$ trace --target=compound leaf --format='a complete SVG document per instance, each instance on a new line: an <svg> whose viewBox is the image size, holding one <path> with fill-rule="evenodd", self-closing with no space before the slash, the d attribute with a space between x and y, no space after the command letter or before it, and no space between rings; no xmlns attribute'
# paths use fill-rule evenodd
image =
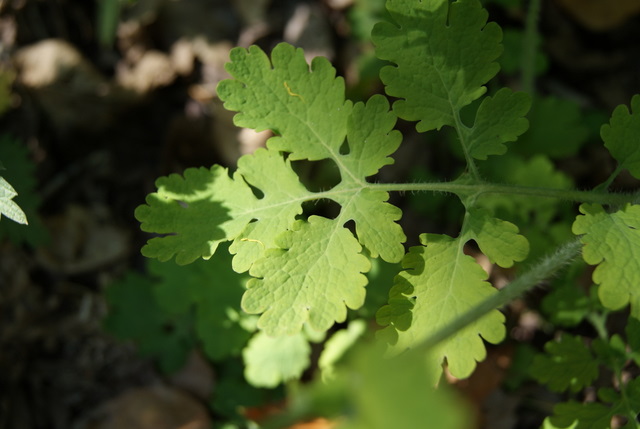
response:
<svg viewBox="0 0 640 429"><path fill-rule="evenodd" d="M545 344L546 354L536 355L530 373L540 382L547 385L551 390L561 392L569 389L576 392L589 385L597 378L599 362L585 345L580 337L575 337L564 333L560 341L550 341Z"/></svg>
<svg viewBox="0 0 640 429"><path fill-rule="evenodd" d="M502 36L499 26L494 23L487 24L488 14L477 0L464 0L451 3L447 0L432 0L408 2L404 0L389 0L386 7L395 23L380 23L375 26L372 35L378 58L390 61L396 65L384 67L381 71L381 78L389 95L400 98L393 106L399 117L407 120L418 121L417 129L421 132L440 128L445 125L455 126L460 110L484 94L487 89L483 86L499 71L499 65L495 61L503 51L500 43Z"/></svg>
<svg viewBox="0 0 640 429"><path fill-rule="evenodd" d="M382 325L389 325L379 334L390 343L394 351L401 352L416 345L497 291L486 281L487 274L472 257L462 253L462 240L441 235L423 234L421 238L423 246L412 247L402 263L405 270L398 275L390 292L389 304L378 311L377 320ZM438 376L442 360L446 358L450 372L455 376L461 378L469 376L475 368L475 362L485 359L486 353L481 337L492 343L500 342L505 336L504 317L499 311L495 310L457 333L455 337L444 341L434 348L430 365Z"/></svg>
<svg viewBox="0 0 640 429"><path fill-rule="evenodd" d="M638 287L640 280L640 205L628 205L614 213L606 213L602 206L594 204L582 204L579 211L584 214L577 216L572 228L573 234L582 235L581 240L583 244L583 258L588 264L597 266L593 273L593 281L600 286L598 292L600 300L605 307L612 310L617 310L631 303L631 313L635 318L640 318L640 291Z"/></svg>
<svg viewBox="0 0 640 429"><path fill-rule="evenodd" d="M640 152L638 149L637 137L640 133L640 95L634 95L631 101L631 113L626 105L619 105L613 112L609 124L602 125L601 130L601 136L606 146L615 159L619 162L620 166L627 169L635 178L640 178Z"/></svg>
<svg viewBox="0 0 640 429"><path fill-rule="evenodd" d="M320 331L326 330L336 321L345 321L347 307L357 309L364 303L366 278L363 274L370 269L369 259L360 253L362 248L351 232L336 221L312 215L307 221L298 221L292 225L291 229L278 237L276 243L280 248L267 250L266 255L252 266L250 273L254 278L247 283L248 289L242 298L242 307L249 313L261 314L257 326L273 336L296 333L307 320L311 328Z"/></svg>

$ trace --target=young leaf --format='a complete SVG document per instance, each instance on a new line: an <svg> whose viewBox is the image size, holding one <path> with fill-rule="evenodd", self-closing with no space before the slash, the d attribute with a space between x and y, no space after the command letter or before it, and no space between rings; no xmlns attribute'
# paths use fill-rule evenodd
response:
<svg viewBox="0 0 640 429"><path fill-rule="evenodd" d="M551 390L561 392L571 388L574 393L591 384L598 377L598 362L580 338L566 334L558 341L550 341L545 344L546 354L536 355L530 373L540 382L547 385Z"/></svg>
<svg viewBox="0 0 640 429"><path fill-rule="evenodd" d="M393 351L401 352L416 345L492 294L497 292L486 280L487 274L472 257L462 254L463 241L442 235L424 234L420 238L424 246L412 247L403 260L403 271L396 277L395 284L391 290L388 305L380 309L377 315L378 323L387 327L380 333L392 346ZM486 353L481 337L492 343L500 342L505 336L504 317L499 311L494 310L436 347L431 356L430 367L436 376L440 374L442 360L446 358L450 372L455 376L461 378L469 376L475 368L475 362L485 359Z"/></svg>
<svg viewBox="0 0 640 429"><path fill-rule="evenodd" d="M582 235L581 240L584 245L583 250L583 258L589 265L598 265L593 273L593 281L600 286L598 293L600 300L605 307L612 310L617 310L631 303L631 314L635 317L640 319L640 291L638 287L640 279L640 205L627 204L623 209L611 214L605 212L602 206L594 204L582 204L579 211L584 214L577 216L572 228L573 234Z"/></svg>
<svg viewBox="0 0 640 429"><path fill-rule="evenodd" d="M286 232L277 238L276 243L280 248L267 250L264 258L259 260L252 266L250 273L254 278L247 283L248 289L242 300L242 306L248 313L262 313L257 326L273 336L296 333L307 320L311 328L321 331L327 330L335 321L342 322L346 317L346 307L357 309L364 303L366 278L363 274L370 269L370 261L361 253L361 247L348 229L341 226L337 221L311 215L308 221L298 221Z"/></svg>
<svg viewBox="0 0 640 429"><path fill-rule="evenodd" d="M258 332L249 342L247 346L243 351L243 357L245 365L245 377L249 383L255 387L266 387L271 388L291 379L299 378L304 370L309 366L311 349L307 340L302 332L292 335L286 335L275 337L270 337L264 332Z"/></svg>
<svg viewBox="0 0 640 429"><path fill-rule="evenodd" d="M640 133L640 95L634 95L631 101L631 113L626 105L620 105L614 110L609 123L601 126L601 136L606 146L615 159L619 162L620 166L627 169L635 178L640 178L640 150L638 152L637 137Z"/></svg>

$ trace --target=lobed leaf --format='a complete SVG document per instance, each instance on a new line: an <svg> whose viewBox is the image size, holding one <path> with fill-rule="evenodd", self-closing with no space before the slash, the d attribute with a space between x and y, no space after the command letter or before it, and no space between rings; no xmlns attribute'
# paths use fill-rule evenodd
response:
<svg viewBox="0 0 640 429"><path fill-rule="evenodd" d="M640 178L640 152L638 150L637 136L640 135L640 95L634 95L631 101L631 113L626 105L619 105L613 112L609 124L602 125L601 130L601 136L606 146L612 155L619 163L621 167L628 169L631 174L636 178Z"/></svg>
<svg viewBox="0 0 640 429"><path fill-rule="evenodd" d="M525 118L530 106L530 98L528 94L521 92L514 93L509 88L502 88L493 97L489 96L484 99L478 109L475 122L464 144L472 157L481 160L486 160L489 155L502 155L508 150L504 143L514 141L529 128L529 121Z"/></svg>
<svg viewBox="0 0 640 429"><path fill-rule="evenodd" d="M290 160L302 159L317 160L335 156L343 142L352 105L350 101L345 101L343 79L335 76L335 70L326 58L314 57L310 68L306 61L303 50L281 42L272 50L271 59L257 46L252 46L248 49L234 48L230 53L231 62L226 65L226 69L233 78L219 82L218 95L223 100L225 109L240 112L234 116L234 123L238 126L252 128L258 131L272 129L277 135L269 140L268 146L270 150L290 152Z"/></svg>
<svg viewBox="0 0 640 429"><path fill-rule="evenodd" d="M441 235L424 234L420 237L424 246L412 247L402 262L404 270L395 278L395 284L391 290L388 305L380 309L377 315L378 323L387 327L379 334L387 340L395 351L401 352L418 344L497 291L486 280L488 275L471 257L462 253L463 240ZM486 353L481 337L492 343L500 342L505 336L504 317L499 311L495 310L471 324L451 338L440 343L431 354L430 367L439 375L443 359L446 358L450 372L455 376L461 378L469 376L475 368L475 362L485 359Z"/></svg>
<svg viewBox="0 0 640 429"><path fill-rule="evenodd" d="M387 94L400 98L393 106L399 117L407 120L418 121L417 129L421 132L440 128L445 125L455 126L460 110L484 94L487 89L483 86L499 71L499 66L495 61L502 52L501 40L502 36L499 26L494 23L487 24L488 14L477 0L464 0L451 3L447 0L425 0L421 1L389 0L386 5L394 23L380 23L375 26L372 35L378 57L396 64L381 69L381 78L385 85Z"/></svg>
<svg viewBox="0 0 640 429"><path fill-rule="evenodd" d="M152 260L148 265L149 272L155 279L153 294L160 308L169 314L190 314L195 311L194 329L208 358L218 361L226 357L238 354L251 335L242 325L251 317L240 311L239 302L245 289L244 285L247 276L238 274L231 269L231 255L226 251L218 252L208 261L198 260L187 266L180 266L170 262L163 263Z"/></svg>
<svg viewBox="0 0 640 429"><path fill-rule="evenodd" d="M350 232L336 221L313 215L306 221L296 221L290 230L279 236L275 242L280 248L267 250L266 255L252 266L250 273L254 278L247 283L248 289L242 298L242 306L245 311L256 314L263 313L258 322L258 327L265 330L269 335L276 336L298 332L306 321L313 330L325 331L335 322L345 321L347 307L357 309L364 303L366 278L363 274L370 269L370 262L361 252L362 248Z"/></svg>
<svg viewBox="0 0 640 429"><path fill-rule="evenodd" d="M602 206L594 204L582 204L579 211L584 214L577 216L572 228L573 234L582 235L581 240L583 244L583 258L588 264L597 266L593 273L593 281L600 286L598 292L600 300L605 307L612 310L617 310L628 304L631 304L631 313L635 318L640 318L640 291L638 287L640 280L640 205L628 205L614 213L607 213Z"/></svg>
<svg viewBox="0 0 640 429"><path fill-rule="evenodd" d="M509 222L493 217L486 209L472 208L467 211L467 220L465 236L476 241L481 250L489 259L492 263L496 263L503 268L509 268L517 261L522 261L527 257L529 249L529 244L526 238L522 235L518 234L519 230L517 226Z"/></svg>
<svg viewBox="0 0 640 429"><path fill-rule="evenodd" d="M563 428L580 429L611 429L612 418L617 415L626 417L629 423L623 427L637 427L636 417L640 411L640 379L636 378L621 388L627 392L623 395L610 389L598 389L598 398L601 402L580 403L573 401L558 404L554 408L554 415L546 419L543 426L544 429L559 429Z"/></svg>
<svg viewBox="0 0 640 429"><path fill-rule="evenodd" d="M574 393L589 385L598 377L599 362L594 357L590 351L584 344L582 338L564 334L560 340L547 342L544 347L546 354L536 355L530 373L540 382L547 385L553 391L562 392L569 389Z"/></svg>
<svg viewBox="0 0 640 429"><path fill-rule="evenodd" d="M165 261L175 256L178 264L189 263L200 257L207 259L213 255L219 243L238 238L231 250L238 255L234 261L234 267L238 271L246 271L254 260L260 257L265 248L272 246L276 236L287 229L301 211L301 203L310 193L298 180L289 163L276 153L261 149L250 155L245 155L239 162L239 167L233 178L229 177L227 169L217 165L211 168L187 169L182 177L175 174L157 179L158 192L147 195L146 204L137 208L135 214L142 223L141 230L168 235L151 239L142 249L143 255ZM255 186L263 192L263 198L256 197L249 185ZM256 220L257 224L249 223Z"/></svg>

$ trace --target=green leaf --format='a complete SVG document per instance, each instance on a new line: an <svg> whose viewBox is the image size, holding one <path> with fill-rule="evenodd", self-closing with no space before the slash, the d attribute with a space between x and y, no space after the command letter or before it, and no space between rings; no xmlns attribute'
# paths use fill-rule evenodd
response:
<svg viewBox="0 0 640 429"><path fill-rule="evenodd" d="M250 333L244 327L250 317L240 310L240 302L247 276L235 273L231 268L231 255L226 251L217 252L209 261L202 260L196 261L188 266L179 266L171 262L150 261L148 266L151 275L158 279L153 293L161 309L170 314L190 314L195 310L194 329L208 357L217 361L228 356L237 355L250 338Z"/></svg>
<svg viewBox="0 0 640 429"><path fill-rule="evenodd" d="M156 183L159 192L147 195L147 204L136 208L136 218L142 222L141 228L145 231L171 235L153 238L142 248L143 255L165 261L175 256L178 264L189 263L200 257L207 259L213 255L219 243L239 238L232 251L239 255L233 266L239 271L246 271L252 262L260 256L265 249L272 246L275 236L284 231L301 211L301 201L310 194L298 180L289 163L276 153L261 149L250 155L245 155L239 162L238 170L231 179L225 168L216 165L211 168L187 169L182 177L176 174L160 178ZM249 185L253 185L263 192L264 197L259 199L253 193ZM255 224L249 224L253 219L258 220Z"/></svg>
<svg viewBox="0 0 640 429"><path fill-rule="evenodd" d="M598 398L601 402L580 403L573 401L559 404L554 407L554 415L545 420L544 428L553 429L569 428L574 429L611 429L611 418L617 415L626 417L629 423L623 427L628 428L637 427L637 416L640 411L640 378L636 378L623 387L625 391L624 395L610 389L598 389Z"/></svg>
<svg viewBox="0 0 640 429"><path fill-rule="evenodd" d="M4 178L0 176L0 219L3 215L20 224L28 224L26 216L22 209L12 199L19 194L14 189Z"/></svg>
<svg viewBox="0 0 640 429"><path fill-rule="evenodd" d="M423 234L421 240L424 246L412 247L401 264L405 270L398 275L389 296L389 304L381 309L377 315L378 323L387 327L379 334L390 343L394 351L401 352L416 345L497 291L486 280L488 275L472 258L462 252L463 240L441 235ZM450 372L456 377L465 378L473 372L476 361L484 360L486 353L481 337L492 343L500 342L505 336L504 317L499 311L495 310L471 324L451 338L440 343L433 351L430 366L435 374L440 374L442 360L446 358Z"/></svg>
<svg viewBox="0 0 640 429"><path fill-rule="evenodd" d="M468 209L467 217L466 232L465 236L475 240L483 253L488 257L491 262L505 268L513 266L514 262L524 260L527 256L529 249L529 245L527 239L518 233L518 227L511 223L494 217L485 209Z"/></svg>
<svg viewBox="0 0 640 429"><path fill-rule="evenodd" d="M640 205L627 205L619 211L610 214L605 211L602 206L594 204L582 204L579 211L584 214L577 216L572 228L573 234L582 235L581 240L583 244L583 258L588 264L597 266L592 275L594 282L599 285L598 293L600 300L605 307L612 310L617 310L628 304L631 304L631 313L635 318L640 318L640 268Z"/></svg>
<svg viewBox="0 0 640 429"><path fill-rule="evenodd" d="M386 5L394 23L380 23L375 26L372 35L378 57L396 64L381 69L381 78L385 85L387 94L400 98L393 106L399 117L412 121L419 121L416 128L421 132L440 128L445 125L455 126L460 110L484 94L487 89L483 86L499 71L499 66L495 61L502 52L500 27L494 23L487 24L488 14L477 0L451 2L444 0L430 0L409 2L405 0L389 0Z"/></svg>
<svg viewBox="0 0 640 429"><path fill-rule="evenodd" d="M217 95L223 100L225 109L241 112L234 116L236 126L252 128L258 131L272 129L277 135L269 140L268 146L270 150L290 152L292 160L306 159L315 160L336 157L343 142L352 105L350 101L345 101L343 79L335 76L335 70L326 58L314 57L310 68L306 61L303 50L281 42L272 50L271 61L259 47L252 45L249 49L235 48L230 53L231 62L225 68L234 79L220 82Z"/></svg>
<svg viewBox="0 0 640 429"><path fill-rule="evenodd" d="M567 327L571 327L576 326L592 312L603 310L596 295L595 287L591 288L591 293L583 288L578 281L579 277L582 276L585 270L585 262L581 260L575 260L568 269L563 272L556 278L551 280L551 291L543 299L541 306L545 316L549 321L555 325Z"/></svg>
<svg viewBox="0 0 640 429"><path fill-rule="evenodd" d="M257 332L242 353L245 365L245 378L252 385L256 387L275 387L281 383L289 380L299 378L304 370L309 366L311 349L307 340L302 332L292 335L285 335L272 337L263 332Z"/></svg>
<svg viewBox="0 0 640 429"><path fill-rule="evenodd" d="M142 356L151 357L157 359L161 368L166 372L172 372L178 370L184 363L188 353L194 346L190 333L191 319L189 313L169 313L160 307L154 295L155 281L132 272L126 275L122 280L109 286L106 291L106 297L110 312L104 322L105 329L120 339L130 339L135 341Z"/></svg>
<svg viewBox="0 0 640 429"><path fill-rule="evenodd" d="M612 155L618 162L621 167L628 169L631 174L636 178L640 178L640 151L638 151L637 137L640 133L640 95L634 95L631 101L631 113L626 105L619 105L613 112L609 124L602 125L601 130L601 136L606 146Z"/></svg>
<svg viewBox="0 0 640 429"><path fill-rule="evenodd" d="M361 247L348 229L341 226L338 222L312 215L307 221L297 221L290 230L279 236L276 243L280 248L267 250L264 258L257 261L252 267L250 273L254 278L247 283L248 289L242 300L242 307L249 313L255 314L262 313L257 326L273 336L296 333L306 321L315 330L327 330L335 321L342 322L346 317L346 307L357 309L364 303L366 278L363 274L370 269L370 262L361 252Z"/></svg>
<svg viewBox="0 0 640 429"><path fill-rule="evenodd" d="M336 163L342 180L327 196L342 205L341 221L346 222L351 219L355 221L358 238L374 258L379 256L390 262L398 262L404 254L403 242L407 240L400 226L394 222L400 219L401 210L387 203L388 192L366 189L366 178L377 173L380 168L394 162L389 156L399 147L401 134L393 128L397 118L389 110L388 100L380 95L376 95L366 102L353 105L344 99L344 84L341 78L335 78L335 71L325 58L314 58L310 71L302 51L285 44L279 44L272 51L270 64L267 56L255 46L248 50L237 48L231 56L232 62L226 67L235 80L222 81L217 90L227 109L241 112L234 117L235 124L260 130L271 129L278 135L268 141L268 149L289 152L290 160L307 159L311 160L330 159Z"/></svg>
<svg viewBox="0 0 640 429"><path fill-rule="evenodd" d="M536 355L530 373L540 382L547 385L553 391L562 392L569 389L574 393L591 384L598 377L598 362L590 351L584 344L581 338L563 334L559 341L550 341L545 344L545 354Z"/></svg>
<svg viewBox="0 0 640 429"><path fill-rule="evenodd" d="M530 104L530 96L522 92L516 93L507 88L501 88L493 97L489 96L484 99L478 109L475 122L467 138L466 147L471 156L480 160L486 160L489 155L503 155L508 149L503 143L514 141L529 128L529 121L523 116L527 114Z"/></svg>

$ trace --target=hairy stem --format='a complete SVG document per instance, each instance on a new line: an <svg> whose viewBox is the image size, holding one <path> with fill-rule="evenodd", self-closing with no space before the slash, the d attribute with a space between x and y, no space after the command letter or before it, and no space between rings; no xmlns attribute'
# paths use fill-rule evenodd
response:
<svg viewBox="0 0 640 429"><path fill-rule="evenodd" d="M521 195L554 198L569 201L601 204L606 205L620 205L637 200L638 194L629 194L574 190L532 187L506 184L480 183L469 184L465 183L459 183L453 182L415 183L397 184L369 184L368 187L391 192L418 191L424 191L454 193L459 195L504 194Z"/></svg>
<svg viewBox="0 0 640 429"><path fill-rule="evenodd" d="M425 350L433 347L463 329L467 326L490 312L507 304L527 291L537 286L542 282L551 277L568 264L580 254L581 243L577 239L564 245L551 255L544 258L525 273L498 292L460 316L452 322L426 339L412 350Z"/></svg>

